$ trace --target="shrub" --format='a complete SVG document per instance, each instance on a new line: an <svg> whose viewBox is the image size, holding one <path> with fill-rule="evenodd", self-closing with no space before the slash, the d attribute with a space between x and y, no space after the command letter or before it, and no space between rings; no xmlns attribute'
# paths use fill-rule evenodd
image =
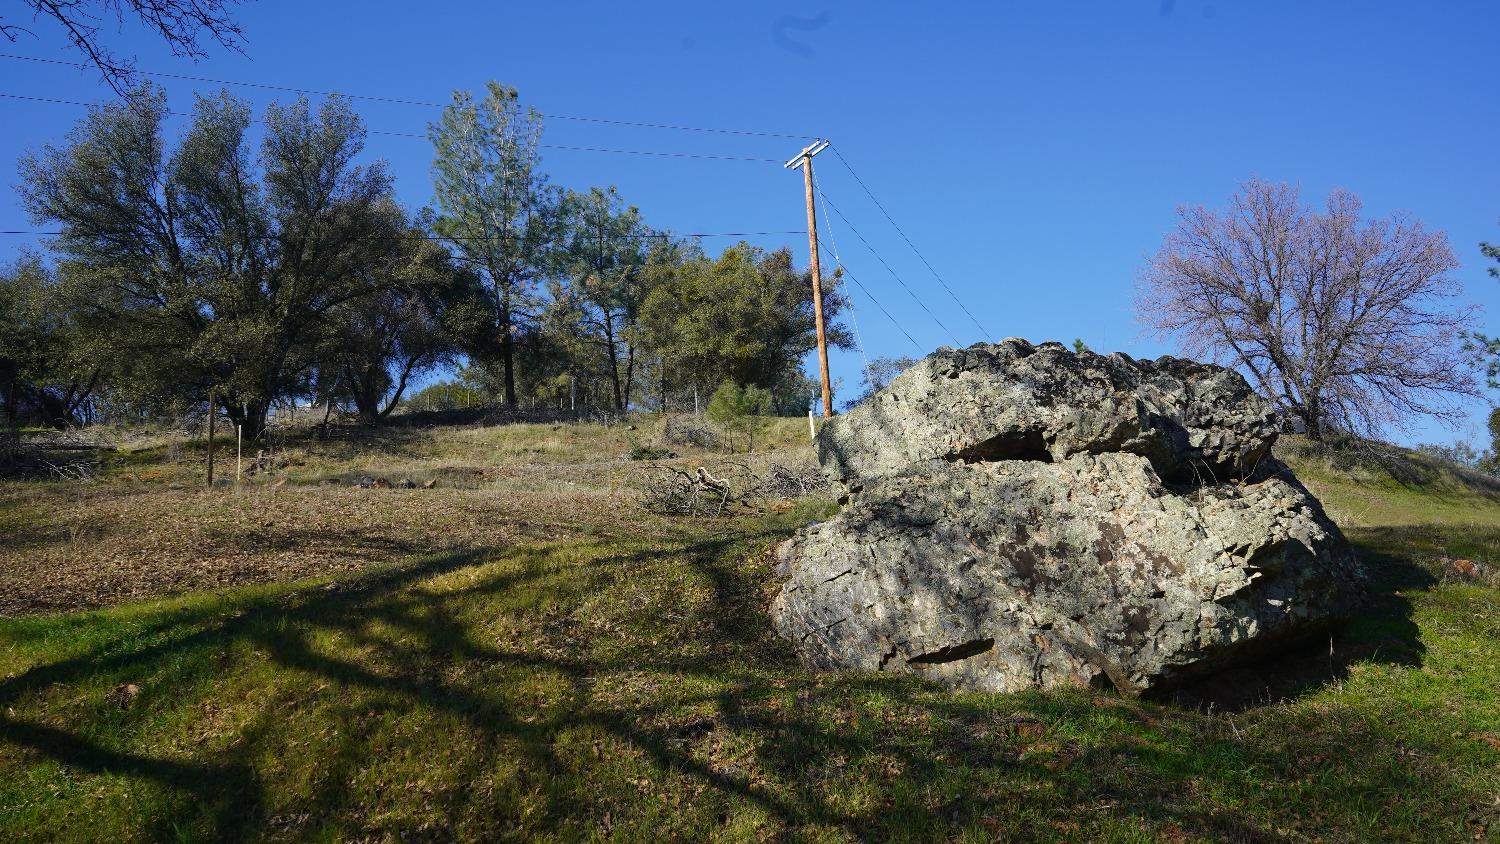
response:
<svg viewBox="0 0 1500 844"><path fill-rule="evenodd" d="M637 442L633 442L627 457L633 461L648 461L671 458L677 456L671 450Z"/></svg>
<svg viewBox="0 0 1500 844"><path fill-rule="evenodd" d="M753 451L754 435L765 427L764 416L771 412L772 400L769 391L755 386L742 386L726 380L715 392L709 403L707 414L710 419L724 427L730 451L734 450L733 438L734 434L743 434L747 441L747 450Z"/></svg>

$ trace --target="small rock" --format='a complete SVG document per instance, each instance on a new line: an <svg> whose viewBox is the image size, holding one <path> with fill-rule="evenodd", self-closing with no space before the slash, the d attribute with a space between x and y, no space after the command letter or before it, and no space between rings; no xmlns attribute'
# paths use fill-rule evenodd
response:
<svg viewBox="0 0 1500 844"><path fill-rule="evenodd" d="M417 489L417 484L409 478L404 478L397 483L395 487L402 489Z"/></svg>
<svg viewBox="0 0 1500 844"><path fill-rule="evenodd" d="M370 488L375 489L389 489L393 487L391 483L388 479L381 477L373 480L370 485Z"/></svg>
<svg viewBox="0 0 1500 844"><path fill-rule="evenodd" d="M430 479L422 484L421 487L423 489L433 489L437 482L435 478L434 479Z"/></svg>

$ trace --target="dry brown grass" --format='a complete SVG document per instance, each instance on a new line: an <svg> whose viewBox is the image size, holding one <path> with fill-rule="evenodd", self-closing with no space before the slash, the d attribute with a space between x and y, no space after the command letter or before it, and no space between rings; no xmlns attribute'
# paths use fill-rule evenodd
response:
<svg viewBox="0 0 1500 844"><path fill-rule="evenodd" d="M203 443L136 438L99 451L102 470L97 482L3 482L0 492L0 617L106 606L129 600L197 590L320 576L421 555L475 548L506 548L541 540L675 534L685 527L644 511L636 503L642 465L627 458L632 444L653 441L657 427L646 419L640 425L538 424L388 430L366 439L321 441L303 435L279 443L273 471L234 484L233 450L219 446L219 488L203 489ZM799 420L788 421L779 447L751 455L726 455L688 448L670 462L684 467L734 460L762 470L771 461L809 461L810 450L795 443ZM363 477L434 485L429 489L364 489L354 484Z"/></svg>

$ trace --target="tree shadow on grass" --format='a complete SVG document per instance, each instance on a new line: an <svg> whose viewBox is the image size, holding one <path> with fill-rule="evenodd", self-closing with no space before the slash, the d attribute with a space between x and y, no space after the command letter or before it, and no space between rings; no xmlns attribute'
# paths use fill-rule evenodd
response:
<svg viewBox="0 0 1500 844"><path fill-rule="evenodd" d="M564 838L626 834L671 836L652 816L693 815L696 833L713 829L739 807L751 806L781 828L819 827L846 838L980 834L1064 837L1077 817L1097 817L1100 804L1124 815L1206 836L1251 841L1283 840L1276 828L1182 795L1182 782L1212 777L1246 789L1267 772L1297 776L1336 770L1362 788L1379 784L1334 759L1309 764L1272 742L1231 736L1221 721L1195 712L1088 694L956 695L913 679L865 674L810 675L798 669L789 647L769 634L766 567L752 556L785 531L732 529L712 538L630 546L584 541L495 553L469 551L238 605L234 615L212 606L155 631L139 648L119 642L0 681L0 706L94 679L152 675L151 687L193 686L196 678L175 675L192 649L261 653L281 678L307 677L322 708L263 706L224 755L166 759L131 750L129 739L105 740L22 717L0 717L0 739L79 771L125 773L183 795L153 823L152 838L185 828L209 838L287 836L483 838L542 830ZM361 729L359 719L380 709L428 711L424 725L453 724L422 739L462 784L440 794L440 829L421 829L398 813L365 811L355 781L399 750ZM292 753L284 729L336 732L306 793L280 791L276 758ZM470 790L503 763L516 765L516 788L533 794L525 827L514 804ZM1335 724L1307 727L1321 741L1354 748L1389 768L1399 750L1368 734L1343 734ZM1082 744L1064 728L1096 721L1102 708L1124 725L1118 742ZM609 743L599 762L578 761L561 738L583 731ZM506 694L510 678L547 679L548 699L526 706ZM600 771L639 758L656 781L645 791ZM659 678L677 687L666 693L607 690L601 681ZM1388 598L1417 582L1408 561L1386 560ZM1400 634L1410 609L1394 603L1372 616ZM1358 829L1357 810L1334 807L1330 828ZM619 597L599 615L589 615L590 599L613 592ZM498 615L525 626L496 633L486 623ZM673 787L694 795L680 806L665 802ZM872 788L874 801L849 801L845 793ZM602 779L578 778L580 765L597 765ZM1131 730L1161 738L1131 741Z"/></svg>

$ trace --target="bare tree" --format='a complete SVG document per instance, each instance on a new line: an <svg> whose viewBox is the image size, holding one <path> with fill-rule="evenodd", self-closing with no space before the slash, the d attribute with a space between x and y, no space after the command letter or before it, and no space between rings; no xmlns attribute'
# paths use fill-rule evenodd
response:
<svg viewBox="0 0 1500 844"><path fill-rule="evenodd" d="M1322 211L1302 205L1296 187L1251 179L1222 211L1190 206L1179 209L1179 224L1141 273L1137 302L1137 318L1161 337L1177 338L1186 354L1236 366L1249 374L1263 395L1303 422L1314 439L1336 430L1372 436L1414 414L1432 414L1451 422L1463 413L1455 399L1479 395L1471 354L1462 349L1475 309L1450 302L1461 290L1449 273L1458 265L1444 233L1426 231L1419 222L1399 216L1363 221L1361 200L1345 190L1334 190Z"/></svg>
<svg viewBox="0 0 1500 844"><path fill-rule="evenodd" d="M110 17L118 26L131 16L143 27L158 34L176 56L194 59L205 58L208 54L202 40L205 36L225 48L240 52L245 39L240 26L230 17L229 9L242 0L22 0L22 5L32 10L32 20L47 20L62 28L71 47L83 54L88 64L98 69L104 79L117 93L124 94L133 82L134 59L118 57L101 43L100 30ZM25 26L0 20L0 34L13 43L23 34L35 35Z"/></svg>

